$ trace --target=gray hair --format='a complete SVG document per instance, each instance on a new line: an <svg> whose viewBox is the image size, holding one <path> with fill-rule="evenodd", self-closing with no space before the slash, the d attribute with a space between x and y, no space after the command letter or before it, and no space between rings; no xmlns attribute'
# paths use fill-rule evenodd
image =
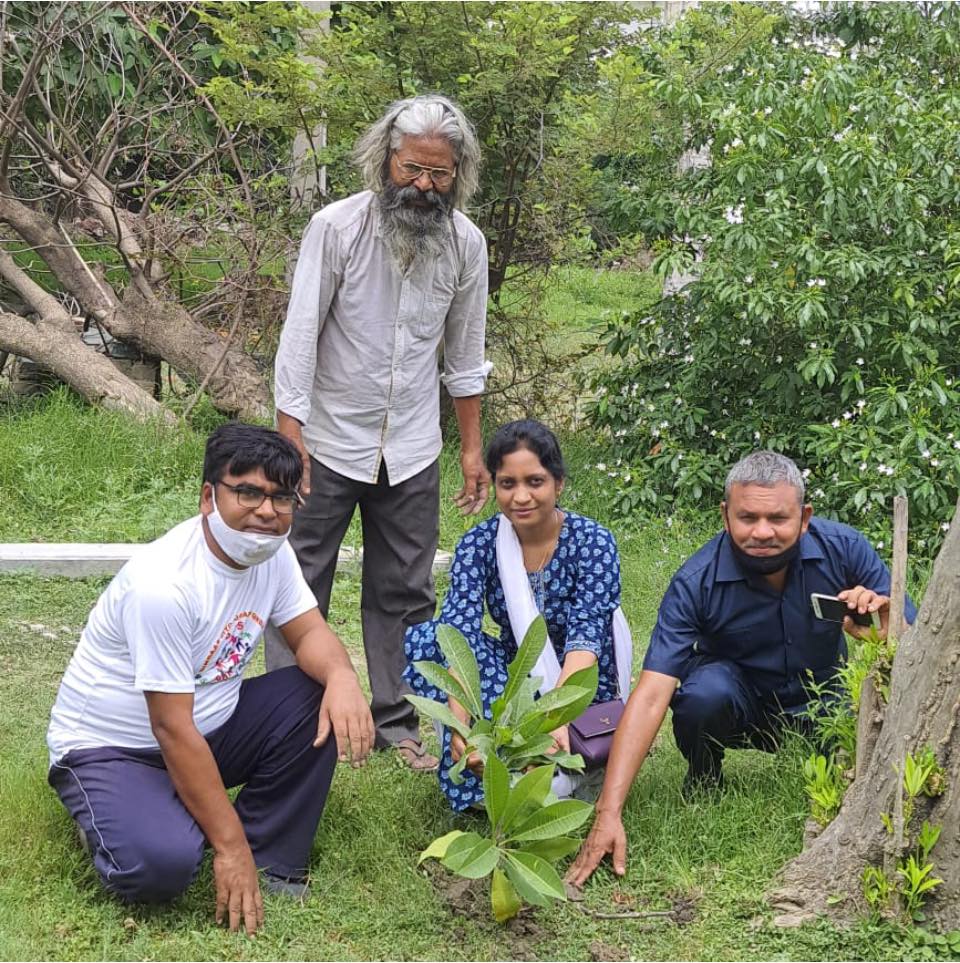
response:
<svg viewBox="0 0 960 963"><path fill-rule="evenodd" d="M430 94L417 96L394 102L380 118L358 140L353 153L355 163L360 169L365 186L376 193L382 192L387 174L390 151L398 149L403 137L439 137L448 141L453 150L457 171L450 193L452 207L463 209L477 190L479 181L480 147L473 127L458 106L442 95Z"/></svg>
<svg viewBox="0 0 960 963"><path fill-rule="evenodd" d="M732 467L726 477L724 489L724 500L729 501L733 484L753 484L768 488L785 482L796 488L801 506L804 502L805 486L803 476L795 463L789 458L777 452L766 450L751 453L740 460Z"/></svg>

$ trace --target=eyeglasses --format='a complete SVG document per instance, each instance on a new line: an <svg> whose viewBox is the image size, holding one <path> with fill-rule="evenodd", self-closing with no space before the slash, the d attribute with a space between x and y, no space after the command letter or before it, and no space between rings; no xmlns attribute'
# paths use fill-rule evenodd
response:
<svg viewBox="0 0 960 963"><path fill-rule="evenodd" d="M402 162L397 157L397 167L403 180L411 182L416 180L424 174L429 176L434 186L440 188L449 187L456 175L456 169L452 170L445 168L429 167L410 162Z"/></svg>
<svg viewBox="0 0 960 963"><path fill-rule="evenodd" d="M297 492L290 493L286 492L269 494L259 488L246 485L232 485L221 480L217 482L236 494L238 504L245 509L257 509L262 505L265 499L270 498L275 513L282 515L291 515L303 502L302 497Z"/></svg>

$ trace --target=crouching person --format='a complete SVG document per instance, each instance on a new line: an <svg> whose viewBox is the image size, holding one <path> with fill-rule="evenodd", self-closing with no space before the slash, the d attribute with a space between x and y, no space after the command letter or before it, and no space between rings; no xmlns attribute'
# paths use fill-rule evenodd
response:
<svg viewBox="0 0 960 963"><path fill-rule="evenodd" d="M51 762L49 780L78 827L106 890L129 902L159 902L178 896L195 879L206 844L212 848L217 920L253 933L264 922L258 869L266 891L305 896L308 857L338 757L362 765L373 743L372 718L346 651L323 619L286 540L296 507L303 462L291 443L275 432L255 426L228 423L212 433L206 447L199 513L140 551L115 577L95 605L60 686L47 736ZM242 678L269 619L279 626L296 659L296 666L246 680ZM243 784L233 805L225 790Z"/></svg>

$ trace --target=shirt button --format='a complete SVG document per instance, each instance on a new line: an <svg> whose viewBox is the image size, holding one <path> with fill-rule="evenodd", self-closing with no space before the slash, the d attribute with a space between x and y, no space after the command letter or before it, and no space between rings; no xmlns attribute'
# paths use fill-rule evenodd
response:
<svg viewBox="0 0 960 963"><path fill-rule="evenodd" d="M786 638L786 643L787 645L791 645L792 643L792 639L789 637Z"/></svg>

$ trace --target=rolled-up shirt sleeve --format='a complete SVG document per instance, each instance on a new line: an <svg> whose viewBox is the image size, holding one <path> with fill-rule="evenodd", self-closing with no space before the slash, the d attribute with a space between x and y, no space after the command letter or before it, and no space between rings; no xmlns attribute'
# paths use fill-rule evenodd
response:
<svg viewBox="0 0 960 963"><path fill-rule="evenodd" d="M463 241L466 246L464 264L459 280L457 291L452 301L446 317L443 342L444 372L441 379L452 397L468 397L482 394L492 365L484 360L488 278L488 261L485 241L478 230Z"/></svg>
<svg viewBox="0 0 960 963"><path fill-rule="evenodd" d="M661 603L656 624L644 660L643 669L684 680L691 661L696 653L696 646L701 634L701 627L698 606L690 585L685 580L674 577Z"/></svg>
<svg viewBox="0 0 960 963"><path fill-rule="evenodd" d="M275 361L275 408L305 423L309 417L317 360L318 339L340 280L340 237L338 231L318 213L310 221L304 233L297 261L285 323L282 329Z"/></svg>

